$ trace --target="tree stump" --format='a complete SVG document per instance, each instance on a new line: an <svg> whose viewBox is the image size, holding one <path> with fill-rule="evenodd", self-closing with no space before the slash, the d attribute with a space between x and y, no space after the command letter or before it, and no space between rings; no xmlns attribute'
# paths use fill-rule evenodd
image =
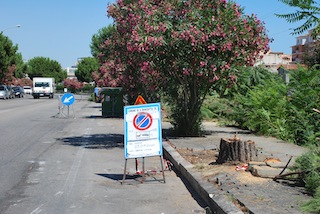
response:
<svg viewBox="0 0 320 214"><path fill-rule="evenodd" d="M216 163L221 164L227 162L238 162L247 163L250 161L256 161L257 159L257 150L255 146L255 142L248 140L250 141L242 141L238 138L234 137L236 138L230 139L226 139L222 138L220 142L220 149L218 158L216 162Z"/></svg>

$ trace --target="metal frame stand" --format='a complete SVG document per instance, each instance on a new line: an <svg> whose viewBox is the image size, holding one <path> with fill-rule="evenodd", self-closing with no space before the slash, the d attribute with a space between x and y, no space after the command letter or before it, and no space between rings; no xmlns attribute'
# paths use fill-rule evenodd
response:
<svg viewBox="0 0 320 214"><path fill-rule="evenodd" d="M142 157L142 178L141 182L142 184L145 180L145 157ZM165 177L163 163L163 156L159 156L160 158L161 170L162 168L163 181L165 184ZM126 157L125 162L123 178L121 184L123 184L126 178L126 174L127 162L128 159ZM137 171L138 171L138 167L137 158L135 158L136 170Z"/></svg>
<svg viewBox="0 0 320 214"><path fill-rule="evenodd" d="M59 118L70 118L70 106L62 105L63 106L59 106L59 111L58 115L59 113ZM72 115L73 117L71 118L75 118L75 113L73 108L71 105L72 111ZM67 113L64 112L65 107L67 107Z"/></svg>
<svg viewBox="0 0 320 214"><path fill-rule="evenodd" d="M70 105L66 105L62 103L61 98L63 96L59 95L58 100L58 107L59 111L58 114L54 117L63 118L70 118ZM71 118L76 119L74 110L73 105L71 105L72 111L72 115L73 117ZM67 107L67 112L64 112L65 107Z"/></svg>

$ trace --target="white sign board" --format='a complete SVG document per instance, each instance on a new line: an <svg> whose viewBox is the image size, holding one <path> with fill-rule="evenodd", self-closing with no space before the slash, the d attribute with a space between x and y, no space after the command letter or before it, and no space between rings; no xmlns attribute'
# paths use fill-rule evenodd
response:
<svg viewBox="0 0 320 214"><path fill-rule="evenodd" d="M153 156L162 156L162 149L161 116L161 112L160 103L153 103L149 104L128 106L124 106L124 150L126 159L131 158L135 158Z"/></svg>

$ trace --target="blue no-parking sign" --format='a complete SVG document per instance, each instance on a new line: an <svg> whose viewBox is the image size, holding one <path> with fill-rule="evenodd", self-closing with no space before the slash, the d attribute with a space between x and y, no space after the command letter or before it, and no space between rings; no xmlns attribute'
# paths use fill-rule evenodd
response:
<svg viewBox="0 0 320 214"><path fill-rule="evenodd" d="M62 104L66 105L68 106L73 104L75 99L73 94L69 93L65 93L62 97L61 100Z"/></svg>
<svg viewBox="0 0 320 214"><path fill-rule="evenodd" d="M153 120L151 115L149 113L145 112L140 112L136 114L133 121L134 128L139 131L143 131L149 129L152 124Z"/></svg>
<svg viewBox="0 0 320 214"><path fill-rule="evenodd" d="M150 103L150 104L127 106L124 107L124 126L125 132L124 142L125 158L135 158L153 156L162 156L162 143L161 120L161 110L160 103Z"/></svg>

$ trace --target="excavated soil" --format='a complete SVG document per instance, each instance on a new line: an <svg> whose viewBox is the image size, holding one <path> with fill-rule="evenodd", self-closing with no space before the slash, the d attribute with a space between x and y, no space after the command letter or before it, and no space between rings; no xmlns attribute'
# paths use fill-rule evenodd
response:
<svg viewBox="0 0 320 214"><path fill-rule="evenodd" d="M205 178L209 178L215 175L223 173L228 173L234 176L239 182L246 183L264 183L271 179L269 179L253 176L251 173L245 170L237 170L237 166L241 168L244 163L233 163L217 164L215 163L217 159L218 155L218 151L214 149L203 150L199 150L195 151L193 149L185 148L176 148L176 150L184 159L193 164L195 169L200 172Z"/></svg>
<svg viewBox="0 0 320 214"><path fill-rule="evenodd" d="M194 169L201 173L202 177L220 190L227 194L230 199L245 213L262 213L267 214L296 213L300 213L300 207L301 203L311 198L305 194L304 188L274 181L272 179L253 176L249 171L241 170L242 163L215 164L215 162L218 156L218 151L214 149L200 150L194 151L193 149L185 148L175 148L178 153L187 161L194 165Z"/></svg>

